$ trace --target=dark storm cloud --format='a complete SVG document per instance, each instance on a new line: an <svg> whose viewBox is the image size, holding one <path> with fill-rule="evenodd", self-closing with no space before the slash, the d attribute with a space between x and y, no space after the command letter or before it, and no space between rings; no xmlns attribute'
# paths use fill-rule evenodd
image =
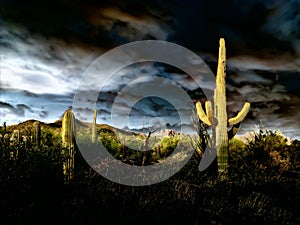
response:
<svg viewBox="0 0 300 225"><path fill-rule="evenodd" d="M39 115L40 118L44 119L48 117L49 113L48 111L41 111L41 113Z"/></svg>
<svg viewBox="0 0 300 225"><path fill-rule="evenodd" d="M300 16L299 12L300 8L300 1L296 0L292 0L290 1L270 1L268 5L269 9L268 18L266 22L263 27L263 31L270 34L274 35L277 39L281 41L285 41L291 43L299 57L300 51Z"/></svg>
<svg viewBox="0 0 300 225"><path fill-rule="evenodd" d="M14 107L8 103L4 102L0 102L0 103L1 108L5 109L3 108L11 110L15 108Z"/></svg>
<svg viewBox="0 0 300 225"><path fill-rule="evenodd" d="M32 32L41 34L48 37L56 37L68 40L77 40L100 46L110 46L135 40L148 39L166 39L170 30L168 23L169 23L168 8L151 1L145 1L141 2L137 1L128 2L120 1L64 1L60 0L52 1L42 1L30 0L25 2L20 0L13 0L5 2L0 5L2 9L2 16L5 20L21 24L26 27Z"/></svg>
<svg viewBox="0 0 300 225"><path fill-rule="evenodd" d="M5 121L9 124L18 123L23 121L26 119L37 119L41 120L45 122L52 122L59 119L59 115L67 109L69 105L73 105L72 104L73 97L65 95L43 94L33 94L27 90L24 95L24 91L9 89L2 90L1 91L0 101L2 101L0 105L0 121L4 122Z"/></svg>
<svg viewBox="0 0 300 225"><path fill-rule="evenodd" d="M12 105L8 103L4 102L0 102L0 115L1 117L5 117L9 115L16 116L24 117L25 116L25 112L33 113L33 110L28 106L24 104L18 104L15 106Z"/></svg>
<svg viewBox="0 0 300 225"><path fill-rule="evenodd" d="M176 31L171 39L194 50L213 52L217 49L215 44L221 36L231 41L227 45L232 55L249 54L256 54L259 50L261 58L262 55L270 56L288 51L294 54L297 50L294 43L299 35L299 10L300 6L299 1L265 1L261 0L245 1L237 1L233 0L225 1L212 0L210 1L195 1L181 2L181 6L174 17L176 22L175 27Z"/></svg>
<svg viewBox="0 0 300 225"><path fill-rule="evenodd" d="M274 71L254 70L248 70L246 71L236 71L228 76L227 83L228 90L227 94L228 98L228 113L230 117L236 115L245 101L249 101L251 104L251 110L248 115L245 124L246 126L254 128L262 128L261 125L266 129L281 130L286 135L292 137L297 136L297 131L299 130L300 108L300 97L299 92L300 88L299 77L299 72Z"/></svg>
<svg viewBox="0 0 300 225"><path fill-rule="evenodd" d="M227 78L228 111L231 116L238 112L245 101L251 102L251 111L247 119L250 125L261 121L267 126L274 128L286 127L287 132L298 131L300 87L299 83L300 63L300 2L296 0L287 1L275 0L237 0L221 1L217 0L199 1L123 1L119 0L101 1L74 1L64 0L42 1L32 0L26 1L13 0L0 2L1 25L0 32L1 62L1 111L4 118L17 122L16 118L33 117L51 120L58 117L66 109L72 105L73 95L77 90L82 76L87 67L98 55L115 46L132 41L148 39L168 40L182 45L196 51L209 65L215 74L218 51L218 39L225 36L226 41L228 65ZM164 69L154 65L144 66L139 65L126 68L107 81L106 77L97 75L88 83L82 85L80 91L95 90L91 95L83 95L85 104L81 107L82 118L89 119L92 115L91 111L84 110L92 104L92 97L99 91L95 84L105 83L106 88L98 99L100 106L101 120L109 122L110 109L117 93L133 80L138 78L137 74L152 76L160 76L174 81L186 90L194 100L203 100L203 93L188 76L180 71ZM137 113L155 116L162 106L149 103L138 106ZM126 95L118 107L123 108L129 107L135 96ZM202 82L204 90L214 86L208 82ZM9 88L24 90L11 95ZM167 115L173 115L170 108L161 111Z"/></svg>
<svg viewBox="0 0 300 225"><path fill-rule="evenodd" d="M300 92L299 94L300 87L299 76L299 72L284 71L272 70L260 70L256 69L254 70L250 69L241 71L237 69L229 72L227 76L227 81L228 95L231 100L230 105L234 103L234 101L248 101L252 103L253 107L257 107L256 103L264 103L266 107L268 102L275 102L293 105L296 101L297 103L300 99ZM279 107L283 109L288 109L285 107ZM276 111L276 113L281 113L281 111Z"/></svg>
<svg viewBox="0 0 300 225"><path fill-rule="evenodd" d="M64 1L60 0L52 1L43 1L31 0L27 1L13 0L2 2L1 7L1 14L5 20L21 24L28 28L32 32L39 33L49 37L57 37L70 40L78 40L100 46L112 46L136 40L149 39L172 40L194 50L213 52L217 49L215 44L221 36L229 40L228 46L232 55L244 53L253 54L258 51L266 56L279 54L288 51L294 54L299 50L299 23L300 17L298 12L300 8L300 1L293 0L289 1L271 0L246 0L238 1L234 0L222 1L217 0L203 1L131 1Z"/></svg>
<svg viewBox="0 0 300 225"><path fill-rule="evenodd" d="M1 47L1 86L4 88L13 88L31 92L32 94L51 93L72 93L78 84L83 73L86 68L95 57L96 50L92 47L85 47L81 45L76 45L68 43L60 39L54 38L46 38L40 35L31 34L28 29L5 22L3 22L0 30L1 42L6 44Z"/></svg>

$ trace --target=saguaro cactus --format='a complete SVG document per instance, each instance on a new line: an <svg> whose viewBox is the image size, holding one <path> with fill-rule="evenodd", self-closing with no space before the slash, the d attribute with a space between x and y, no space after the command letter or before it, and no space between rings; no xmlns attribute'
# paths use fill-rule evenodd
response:
<svg viewBox="0 0 300 225"><path fill-rule="evenodd" d="M240 123L246 116L250 108L250 103L246 102L241 110L238 115L233 118L227 119L226 102L226 85L225 81L226 73L226 55L225 42L222 37L220 40L218 64L216 80L216 87L214 91L214 110L212 113L212 105L210 101L205 102L205 113L199 101L196 104L197 113L202 122L208 125L213 127L212 136L213 134L212 148L216 148L217 152L218 171L221 172L227 171L228 167L228 157L229 153L228 144L228 139L230 139L237 133ZM232 129L229 131L226 129L232 125Z"/></svg>
<svg viewBox="0 0 300 225"><path fill-rule="evenodd" d="M74 156L75 138L75 134L74 136L75 130L75 118L73 112L70 110L66 110L64 113L62 121L62 136L63 154L65 154L69 157L67 159L63 164L63 171L65 179L65 182L68 183L74 178Z"/></svg>
<svg viewBox="0 0 300 225"><path fill-rule="evenodd" d="M6 122L4 122L3 125L3 136L6 132Z"/></svg>
<svg viewBox="0 0 300 225"><path fill-rule="evenodd" d="M21 139L20 131L18 130L13 130L12 134L10 138L10 141L13 143L20 143Z"/></svg>
<svg viewBox="0 0 300 225"><path fill-rule="evenodd" d="M95 143L97 138L97 133L98 135L96 125L97 114L97 110L95 108L94 113L94 115L92 127L92 143Z"/></svg>
<svg viewBox="0 0 300 225"><path fill-rule="evenodd" d="M33 135L34 139L34 144L38 146L40 145L41 137L41 132L40 123L37 121L33 123L34 129L34 137Z"/></svg>

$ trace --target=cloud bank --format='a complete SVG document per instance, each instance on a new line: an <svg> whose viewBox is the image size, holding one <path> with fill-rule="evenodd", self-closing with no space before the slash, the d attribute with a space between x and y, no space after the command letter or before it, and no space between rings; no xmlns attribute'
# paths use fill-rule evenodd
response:
<svg viewBox="0 0 300 225"><path fill-rule="evenodd" d="M218 39L225 36L227 49L227 95L229 115L235 115L245 101L251 102L251 111L243 125L244 133L262 124L269 129L279 129L288 136L300 138L300 107L300 83L299 79L300 69L300 2L296 0L286 1L276 0L210 1L155 1L131 2L115 0L98 2L94 1L27 1L13 0L11 1L1 1L0 28L1 68L0 81L0 124L5 121L9 124L20 122L26 119L38 119L49 122L60 118L64 110L72 107L74 94L78 91L96 95L95 83L105 83L105 89L98 97L99 122L109 122L112 104L118 93L132 81L143 75L151 77L159 76L172 80L182 87L194 100L204 100L203 91L183 72L167 66L154 63L137 64L122 69L108 80L104 74L98 73L90 83L80 86L80 82L85 72L98 56L115 47L132 41L152 39L170 41L186 47L199 54L215 74L218 49ZM171 123L176 124L174 110L168 103L163 110L161 104L152 100L145 100L138 104L131 112L137 118L147 117L147 121L159 116ZM90 113L87 109L91 104L88 94L86 94L86 104L81 110L80 119L87 119L86 114ZM133 97L128 95L118 107L129 107ZM209 89L213 84L203 82L202 88Z"/></svg>

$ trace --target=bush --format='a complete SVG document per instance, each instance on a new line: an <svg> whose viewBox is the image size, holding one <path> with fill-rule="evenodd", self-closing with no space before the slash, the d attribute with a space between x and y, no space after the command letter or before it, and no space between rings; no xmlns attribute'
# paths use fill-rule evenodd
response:
<svg viewBox="0 0 300 225"><path fill-rule="evenodd" d="M175 148L176 148L179 141L180 141L180 137L178 136L167 136L162 139L160 143L160 154L162 158L164 158L171 154Z"/></svg>
<svg viewBox="0 0 300 225"><path fill-rule="evenodd" d="M277 131L264 130L260 130L258 133L254 133L254 136L250 139L248 139L248 142L244 144L239 140L233 139L230 143L230 165L237 171L239 170L248 173L258 173L273 174L274 176L278 176L285 171L289 171L296 167L298 161L298 157L296 151L296 146L287 144L287 139Z"/></svg>
<svg viewBox="0 0 300 225"><path fill-rule="evenodd" d="M244 143L237 139L230 140L230 162L231 168L228 180L219 179L217 175L198 171L200 157L196 152L186 165L176 174L167 180L151 186L135 187L122 185L114 183L99 175L89 167L77 149L75 153L75 180L69 184L63 184L62 163L65 159L61 154L60 142L52 145L43 145L37 147L28 142L11 145L8 140L0 139L1 158L0 163L0 209L3 216L0 224L39 224L43 223L58 224L142 224L167 224L171 223L202 224L298 224L300 220L298 213L300 201L300 192L299 179L284 177L281 173L284 164L281 160L289 159L293 166L289 169L299 168L299 142L294 140L290 146L277 132L262 131L256 134L248 143ZM161 157L165 157L176 148L179 142L179 136L162 138L157 140L163 153ZM99 137L115 155L120 154L121 141L116 139L113 133L103 132ZM87 134L77 136L89 146L93 146ZM182 144L189 147L190 140L183 136ZM138 152L129 150L129 155ZM120 160L126 160L119 155Z"/></svg>

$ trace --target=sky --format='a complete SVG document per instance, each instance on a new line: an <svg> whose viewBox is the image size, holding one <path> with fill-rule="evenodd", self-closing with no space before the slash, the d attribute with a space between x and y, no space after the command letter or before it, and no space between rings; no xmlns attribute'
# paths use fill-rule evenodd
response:
<svg viewBox="0 0 300 225"><path fill-rule="evenodd" d="M193 101L203 100L204 94L186 73L172 66L154 62L135 63L120 70L108 79L105 74L98 73L91 82L85 85L80 85L87 71L100 56L117 47L134 41L149 40L167 41L185 47L198 55L209 67L212 72L216 74L219 38L225 38L227 51L227 103L229 116L235 115L246 101L251 102L251 109L239 132L241 134L261 128L279 130L288 137L300 139L300 0L208 0L164 1L160 0L130 1L115 0L105 1L88 0L86 1L52 0L39 1L35 0L0 0L0 123L14 124L29 119L35 119L50 123L60 119L65 110L73 107L74 96L79 89L83 92L92 92L97 96L98 123L112 124L112 107L130 109L130 123L126 124L120 115L117 125L121 127L140 128L144 126L164 125L169 124L175 127L181 124L189 125L189 119L180 120L175 106L166 100L157 98L143 98L133 103L133 96L127 95L122 99L117 97L125 87L142 75L149 78L150 83L157 77L167 78L184 89ZM76 109L76 118L88 121L93 112L87 106ZM100 83L106 86L101 92L93 87ZM116 99L120 101L114 104Z"/></svg>

